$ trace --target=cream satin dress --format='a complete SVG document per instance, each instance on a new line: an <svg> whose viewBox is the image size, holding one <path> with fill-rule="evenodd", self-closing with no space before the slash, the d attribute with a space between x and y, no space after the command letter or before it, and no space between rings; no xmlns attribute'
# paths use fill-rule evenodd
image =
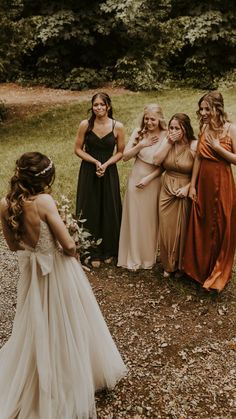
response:
<svg viewBox="0 0 236 419"><path fill-rule="evenodd" d="M159 224L158 215L158 207L161 183L161 177L156 177L147 185L141 189L136 186L142 178L152 173L158 167L153 164L153 158L162 140L160 140L151 146L143 148L137 155L131 172L128 179L126 192L124 197L121 227L120 234L118 258L118 266L126 268L130 270L145 269L151 269L156 262L158 247Z"/></svg>

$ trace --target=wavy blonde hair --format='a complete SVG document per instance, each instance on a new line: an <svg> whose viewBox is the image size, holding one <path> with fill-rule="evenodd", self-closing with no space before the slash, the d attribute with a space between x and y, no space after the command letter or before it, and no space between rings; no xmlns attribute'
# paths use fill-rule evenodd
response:
<svg viewBox="0 0 236 419"><path fill-rule="evenodd" d="M16 162L15 170L14 174L10 180L10 187L6 197L8 209L8 216L7 220L9 228L13 231L16 240L20 240L22 236L23 232L22 218L24 203L32 197L49 190L55 178L55 168L51 160L46 156L38 152L29 152L23 154Z"/></svg>
<svg viewBox="0 0 236 419"><path fill-rule="evenodd" d="M135 137L134 144L135 145L140 141L142 140L144 135L147 131L144 120L145 118L145 114L150 111L156 113L159 119L159 126L160 130L166 130L167 126L164 116L162 108L158 104L154 103L150 103L152 104L149 104L144 107L143 116L141 121L140 128L137 133L137 136Z"/></svg>

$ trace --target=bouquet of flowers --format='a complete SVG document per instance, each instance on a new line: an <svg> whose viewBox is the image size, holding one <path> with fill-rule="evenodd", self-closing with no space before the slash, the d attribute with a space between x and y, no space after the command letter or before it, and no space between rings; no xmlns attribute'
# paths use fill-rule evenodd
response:
<svg viewBox="0 0 236 419"><path fill-rule="evenodd" d="M95 240L92 236L90 232L85 228L84 229L83 223L86 222L86 219L80 219L82 218L77 219L71 212L71 202L66 196L62 195L60 200L57 204L58 210L61 217L69 233L74 240L76 245L76 249L79 254L81 259L88 262L89 258L90 258L89 253L89 248L98 246L102 241L102 239Z"/></svg>

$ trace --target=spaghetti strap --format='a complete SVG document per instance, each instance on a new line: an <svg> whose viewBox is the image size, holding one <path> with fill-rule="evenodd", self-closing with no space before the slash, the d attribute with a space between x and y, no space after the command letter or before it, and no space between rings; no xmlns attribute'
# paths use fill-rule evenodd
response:
<svg viewBox="0 0 236 419"><path fill-rule="evenodd" d="M113 119L112 122L112 132L113 132L116 124L116 120Z"/></svg>
<svg viewBox="0 0 236 419"><path fill-rule="evenodd" d="M229 133L230 128L232 124L233 123L229 123L227 128L226 135L230 134Z"/></svg>

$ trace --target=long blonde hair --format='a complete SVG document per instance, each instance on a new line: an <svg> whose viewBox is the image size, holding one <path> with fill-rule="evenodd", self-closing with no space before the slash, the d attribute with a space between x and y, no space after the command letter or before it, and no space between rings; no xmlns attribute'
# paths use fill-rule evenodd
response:
<svg viewBox="0 0 236 419"><path fill-rule="evenodd" d="M167 126L164 116L162 108L158 104L154 103L150 103L152 104L149 104L144 107L143 116L141 121L140 128L138 131L134 141L134 145L135 145L140 141L142 140L144 136L147 131L144 120L145 119L145 115L148 111L156 113L159 119L159 126L160 130L166 130Z"/></svg>
<svg viewBox="0 0 236 419"><path fill-rule="evenodd" d="M13 232L16 240L20 240L22 236L23 232L22 219L24 203L32 197L49 190L55 178L55 170L53 162L46 156L38 152L29 152L23 154L16 162L15 170L14 174L10 180L10 187L6 197L8 209L8 213L7 222L9 227Z"/></svg>

